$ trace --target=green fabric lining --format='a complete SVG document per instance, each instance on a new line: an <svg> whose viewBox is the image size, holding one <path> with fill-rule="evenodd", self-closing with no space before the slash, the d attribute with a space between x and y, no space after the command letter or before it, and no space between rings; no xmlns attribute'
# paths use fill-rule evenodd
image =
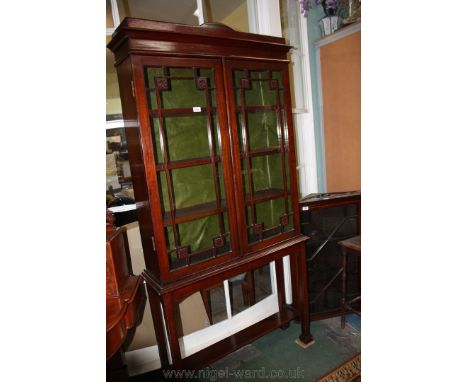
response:
<svg viewBox="0 0 468 382"><path fill-rule="evenodd" d="M207 114L162 117L169 161L175 161L209 157L210 151L209 138L214 141L215 155L221 155L218 117L214 109L212 124L213 134L211 138ZM215 201L216 198L212 164L208 164L170 170L170 178L176 210ZM280 130L275 110L257 110L246 112L246 122L251 150L263 148L280 146ZM181 246L189 246L192 252L213 247L213 238L221 233L217 215L214 215L179 224L178 229ZM205 90L198 90L194 79L173 79L169 80L170 90L161 90L162 107L174 109L181 108L208 107ZM281 153L251 158L254 192L271 188L283 189L283 178ZM246 106L276 106L276 90L270 89L269 72L264 71L251 72L251 89L245 91ZM279 225L279 217L285 213L285 203L283 198L256 204L257 222L263 222L265 229ZM148 100L150 109L158 109L154 76L161 76L165 71L161 68L147 68ZM157 178L161 197L161 206L164 212L170 212L168 190L165 171L160 171ZM152 118L152 123L156 161L161 165L164 161L162 154L160 136L160 122L158 118ZM194 76L193 68L169 68L166 72L173 76ZM225 199L223 166L218 162L218 183L221 199ZM214 69L200 69L200 76L209 78L209 86L214 87ZM166 230L169 248L175 249L173 226L168 226ZM234 75L235 87L240 88L240 81L247 73L243 70L235 70ZM282 72L273 70L272 78L278 80L278 85L282 89ZM244 159L243 167L245 192L249 193L248 181ZM241 131L243 123L238 113L239 133L241 145L244 150ZM242 106L239 88L235 93L238 108ZM223 213L226 233L229 232L227 213ZM210 90L211 104L215 106L215 90ZM248 206L247 211L249 225L251 222L251 213ZM289 168L287 164L287 183L289 188ZM255 78L268 79L256 82ZM282 104L283 90L280 90Z"/></svg>

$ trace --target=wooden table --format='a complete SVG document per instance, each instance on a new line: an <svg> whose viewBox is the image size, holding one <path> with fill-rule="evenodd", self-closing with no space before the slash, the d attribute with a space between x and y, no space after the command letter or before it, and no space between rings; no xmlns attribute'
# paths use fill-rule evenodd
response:
<svg viewBox="0 0 468 382"><path fill-rule="evenodd" d="M354 253L360 256L361 250L361 235L337 242L341 246L342 254L342 306L341 323L341 327L344 328L346 321L346 314L349 310L360 316L360 312L353 308L351 305L361 300L361 296L360 295L348 301L347 298L347 262L348 252Z"/></svg>

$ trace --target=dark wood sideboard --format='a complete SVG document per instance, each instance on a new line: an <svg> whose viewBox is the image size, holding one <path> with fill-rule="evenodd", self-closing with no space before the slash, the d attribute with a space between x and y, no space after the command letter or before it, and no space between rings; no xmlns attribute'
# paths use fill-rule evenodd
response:
<svg viewBox="0 0 468 382"><path fill-rule="evenodd" d="M144 288L142 276L132 275L129 259L128 245L125 234L125 228L114 228L112 216L108 212L106 230L106 362L106 368L107 380L114 382L126 381L128 376L125 361L124 351L132 339L136 328L141 322L146 299L146 294Z"/></svg>

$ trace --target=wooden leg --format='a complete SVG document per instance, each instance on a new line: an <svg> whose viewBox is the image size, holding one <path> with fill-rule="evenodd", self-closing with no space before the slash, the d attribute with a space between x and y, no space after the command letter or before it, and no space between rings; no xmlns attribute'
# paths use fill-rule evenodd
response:
<svg viewBox="0 0 468 382"><path fill-rule="evenodd" d="M153 290L152 287L147 284L147 288L151 311L156 338L158 345L160 359L162 368L165 369L169 367L169 362L167 350L166 339L163 323L163 320L161 310L161 301L159 296L156 291Z"/></svg>
<svg viewBox="0 0 468 382"><path fill-rule="evenodd" d="M231 309L231 316L235 315L234 314L234 306L233 291L234 293L233 283L230 281L228 281L229 293L229 297Z"/></svg>
<svg viewBox="0 0 468 382"><path fill-rule="evenodd" d="M347 253L346 248L343 247L341 248L342 252L342 305L341 310L342 308L341 321L341 328L343 329L345 328L346 320L346 307L347 285Z"/></svg>
<svg viewBox="0 0 468 382"><path fill-rule="evenodd" d="M299 338L301 342L305 345L312 344L314 339L310 332L310 311L309 307L308 286L308 277L306 257L305 244L301 243L299 248L298 259L298 265L299 271L298 275L300 279L299 292L300 297L301 317L301 334Z"/></svg>
<svg viewBox="0 0 468 382"><path fill-rule="evenodd" d="M132 262L131 259L129 245L127 231L126 227L123 231L123 239L125 252L127 263L128 270L129 274L133 274Z"/></svg>
<svg viewBox="0 0 468 382"><path fill-rule="evenodd" d="M280 259L275 261L276 282L277 288L278 301L279 309L280 311L286 307L285 290L284 277L284 271L282 258ZM281 326L281 329L286 330L289 326L289 322Z"/></svg>
<svg viewBox="0 0 468 382"><path fill-rule="evenodd" d="M283 265L282 258L280 259L275 261L276 280L277 288L278 300L279 308L280 310L285 307L286 302L285 297L284 275L284 270Z"/></svg>
<svg viewBox="0 0 468 382"><path fill-rule="evenodd" d="M255 288L254 275L253 270L247 272L246 277L245 284L242 284L243 295L244 301L244 305L251 306L255 305Z"/></svg>
<svg viewBox="0 0 468 382"><path fill-rule="evenodd" d="M173 366L176 369L182 369L182 361L176 326L176 321L174 312L175 306L171 295L166 293L163 297L163 304L165 321L167 330L169 343Z"/></svg>
<svg viewBox="0 0 468 382"><path fill-rule="evenodd" d="M300 305L299 296L300 298L299 278L298 257L297 255L288 256L290 257L291 285L292 283L292 305L295 309L300 310Z"/></svg>
<svg viewBox="0 0 468 382"><path fill-rule="evenodd" d="M121 349L115 353L106 363L106 381L111 382L127 382L128 378L127 367L124 360L125 360L123 350Z"/></svg>

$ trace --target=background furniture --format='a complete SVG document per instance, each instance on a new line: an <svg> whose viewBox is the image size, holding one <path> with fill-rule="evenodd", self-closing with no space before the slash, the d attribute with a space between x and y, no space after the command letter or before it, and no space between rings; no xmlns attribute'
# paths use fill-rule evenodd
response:
<svg viewBox="0 0 468 382"><path fill-rule="evenodd" d="M358 235L360 231L360 208L361 196L359 191L336 193L314 194L308 195L300 200L301 216L301 231L310 237L306 244L307 252L309 291L309 301L312 320L341 315L342 290L341 278L342 270L342 256L339 241ZM348 291L350 295L360 295L360 258L352 258L348 265Z"/></svg>
<svg viewBox="0 0 468 382"><path fill-rule="evenodd" d="M108 212L106 224L106 357L107 363L106 368L108 380L116 381L127 381L127 374L124 353L123 351L131 340L136 327L141 321L146 299L142 277L131 275L131 267L129 261L128 245L126 241L124 228L114 228L115 219Z"/></svg>
<svg viewBox="0 0 468 382"><path fill-rule="evenodd" d="M231 311L231 315L234 315L234 302L233 297L234 293L234 289L236 286L240 286L242 292L243 304L246 306L251 306L255 304L255 293L254 272L251 270L228 280L229 292ZM214 288L207 289L202 289L201 294L202 298L210 323L213 324L213 316L211 300L211 292ZM216 288L221 287L222 289L222 284L214 286Z"/></svg>
<svg viewBox="0 0 468 382"><path fill-rule="evenodd" d="M341 246L342 254L342 306L341 323L341 327L344 328L346 321L346 314L349 310L360 316L360 311L355 310L352 304L360 303L361 297L360 295L348 300L347 285L347 274L348 252L354 253L360 256L361 252L361 235L337 242Z"/></svg>
<svg viewBox="0 0 468 382"><path fill-rule="evenodd" d="M149 298L162 365L166 368L169 364L165 337L168 336L173 367L191 369L200 368L260 336L297 318L301 320L301 340L305 343L313 342L309 327L308 293L304 243L307 238L300 233L297 196L296 161L289 84L287 53L290 48L281 38L236 32L221 24L208 24L198 27L136 19L126 18L116 30L108 46L114 53L117 69L130 164L146 266L143 276L147 282ZM242 331L182 360L175 317L178 304L191 294L214 287L224 281L270 263L275 261L279 312ZM285 304L282 258L286 256L291 258L293 304ZM168 331L161 325L163 315Z"/></svg>

